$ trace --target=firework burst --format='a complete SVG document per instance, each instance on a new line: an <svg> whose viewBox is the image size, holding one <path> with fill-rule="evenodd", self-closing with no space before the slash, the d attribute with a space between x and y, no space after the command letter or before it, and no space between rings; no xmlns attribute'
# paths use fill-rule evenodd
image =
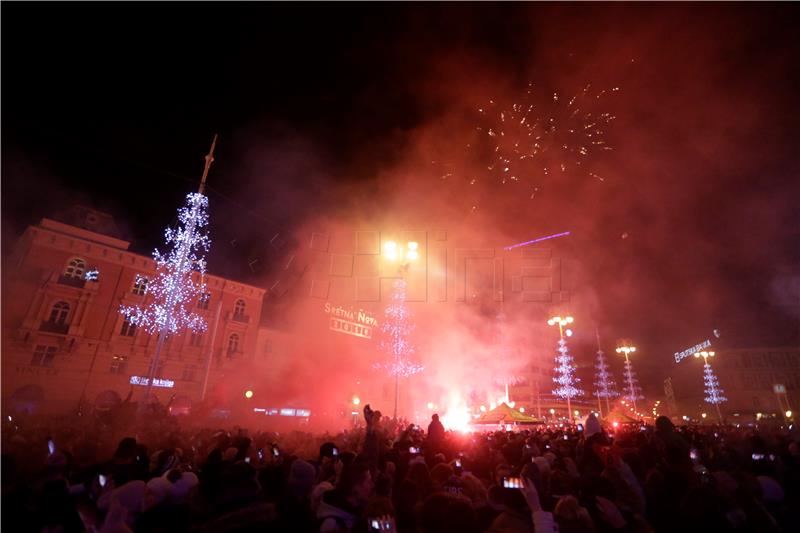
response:
<svg viewBox="0 0 800 533"><path fill-rule="evenodd" d="M618 92L618 87L594 93L589 83L580 92L568 99L563 99L558 92L544 94L535 90L534 84L529 84L522 101L505 105L493 99L478 108L480 123L476 128L479 137L475 147L487 158L485 167L490 180L502 184L517 182L525 184L529 189L531 198L535 197L540 181L554 174L571 172L585 175L601 181L605 179L591 170L591 162L595 154L612 149L605 139L607 129L615 118L612 113L596 111L608 93ZM474 186L480 179L472 176L468 182Z"/></svg>

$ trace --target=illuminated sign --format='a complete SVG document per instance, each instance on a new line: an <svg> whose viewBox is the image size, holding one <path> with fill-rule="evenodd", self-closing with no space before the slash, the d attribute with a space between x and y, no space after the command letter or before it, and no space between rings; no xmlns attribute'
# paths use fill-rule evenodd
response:
<svg viewBox="0 0 800 533"><path fill-rule="evenodd" d="M174 388L174 381L165 379L155 378L153 380L153 387ZM130 376L130 384L134 385L147 386L149 381L148 377L136 376Z"/></svg>
<svg viewBox="0 0 800 533"><path fill-rule="evenodd" d="M377 320L368 312L361 309L357 311L339 306L334 306L327 301L324 308L325 313L330 315L329 330L366 339L371 339L373 330L378 324Z"/></svg>
<svg viewBox="0 0 800 533"><path fill-rule="evenodd" d="M711 340L707 340L703 342L685 350L681 352L677 352L674 354L675 362L680 363L684 359L691 356L695 353L711 346Z"/></svg>
<svg viewBox="0 0 800 533"><path fill-rule="evenodd" d="M311 417L311 409L279 408L272 408L256 407L252 409L256 413L262 413L266 416L282 416Z"/></svg>

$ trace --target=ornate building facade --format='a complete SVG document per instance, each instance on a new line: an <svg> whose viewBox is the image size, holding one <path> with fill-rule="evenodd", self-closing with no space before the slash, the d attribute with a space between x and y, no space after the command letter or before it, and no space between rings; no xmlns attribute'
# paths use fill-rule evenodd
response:
<svg viewBox="0 0 800 533"><path fill-rule="evenodd" d="M152 362L157 339L125 320L118 310L120 306L146 302L148 298L147 284L156 271L153 259L129 251L129 243L113 235L113 219L108 215L84 208L73 210L70 224L44 218L38 225L28 227L4 261L2 300L2 393L5 409L56 413L73 411L82 406L113 402L133 391L133 400L142 396ZM225 374L240 363L254 358L264 289L211 275L206 275L207 292L197 303L198 310L205 315L208 328L203 334L186 333L167 339L156 369L153 391L162 403L175 396L184 406L201 400L225 381Z"/></svg>

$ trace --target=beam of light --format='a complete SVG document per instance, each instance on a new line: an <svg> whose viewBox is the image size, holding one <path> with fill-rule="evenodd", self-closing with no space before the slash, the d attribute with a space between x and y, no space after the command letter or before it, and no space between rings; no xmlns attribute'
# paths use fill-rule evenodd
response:
<svg viewBox="0 0 800 533"><path fill-rule="evenodd" d="M543 237L520 243L504 247L504 250L508 251L513 249L530 245L539 242L551 239L569 235L571 234L570 230L565 232L559 233Z"/></svg>

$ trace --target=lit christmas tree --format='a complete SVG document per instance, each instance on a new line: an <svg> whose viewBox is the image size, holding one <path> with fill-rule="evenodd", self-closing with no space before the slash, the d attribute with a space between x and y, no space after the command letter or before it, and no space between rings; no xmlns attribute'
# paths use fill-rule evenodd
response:
<svg viewBox="0 0 800 533"><path fill-rule="evenodd" d="M722 418L719 406L718 405L728 400L724 395L724 391L720 386L719 382L710 365L707 361L704 364L704 383L705 387L704 391L707 396L704 398L706 402L714 405L717 411L718 417L721 423Z"/></svg>
<svg viewBox="0 0 800 533"><path fill-rule="evenodd" d="M147 283L147 301L141 305L121 306L119 310L129 323L143 328L151 334L158 333L158 339L152 363L149 370L145 398L149 395L155 376L161 349L167 337L185 330L196 332L206 331L205 319L196 312L197 302L206 289L204 277L206 266L204 255L210 248L210 239L208 232L208 199L203 194L207 174L213 158L213 152L216 140L216 135L210 152L206 157L206 164L198 193L187 194L186 205L178 210L178 222L175 228L168 228L165 232L165 243L170 249L166 254L154 249L153 256L156 263L156 277Z"/></svg>
<svg viewBox="0 0 800 533"><path fill-rule="evenodd" d="M625 387L623 389L623 398L632 403L636 407L636 401L644 399L641 386L640 386L631 362L626 359L624 366L624 375L626 383Z"/></svg>
<svg viewBox="0 0 800 533"><path fill-rule="evenodd" d="M554 369L557 375L552 379L559 386L551 392L561 398L567 399L568 405L568 410L571 410L571 399L584 394L584 392L575 386L581 381L575 374L576 368L573 357L569 354L565 339L560 337L558 350L559 354L555 358L557 365ZM568 417L572 417L572 413L568 412Z"/></svg>
<svg viewBox="0 0 800 533"><path fill-rule="evenodd" d="M597 354L595 367L596 371L594 384L596 388L594 393L599 399L604 397L606 401L607 413L610 412L609 399L620 396L616 389L616 385L603 351L598 349Z"/></svg>
<svg viewBox="0 0 800 533"><path fill-rule="evenodd" d="M407 378L422 371L423 367L410 359L414 352L414 345L410 342L409 337L414 328L411 318L410 310L405 305L407 284L404 280L398 279L393 283L392 303L385 309L383 322L381 326L383 338L380 344L380 349L389 355L389 361L378 363L374 366L383 369L391 376L395 377L395 400L394 417L397 418L397 405L399 397L399 377Z"/></svg>

